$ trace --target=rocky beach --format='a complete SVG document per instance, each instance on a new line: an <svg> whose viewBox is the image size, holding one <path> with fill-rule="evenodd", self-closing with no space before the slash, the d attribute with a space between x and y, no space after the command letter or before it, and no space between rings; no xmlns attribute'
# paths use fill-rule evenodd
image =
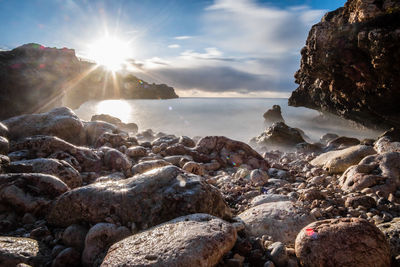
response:
<svg viewBox="0 0 400 267"><path fill-rule="evenodd" d="M372 127L381 133L374 138L363 139L326 132L317 142L311 141L306 132L287 124L278 104L258 115L265 120L265 130L246 143L223 136L182 136L140 128L134 121L124 122L108 114L97 114L84 121L72 110L87 100L121 97L110 91L98 96L99 89L81 90L86 86L97 89L96 72L81 85L68 83L68 88L57 86L58 82L70 79L78 71L85 72L92 66L77 59L73 50L47 49L32 43L0 54L1 103L0 142L0 266L216 266L220 267L381 266L400 266L400 119L399 115L400 3L394 0L348 0L342 8L326 14L319 23L313 26L303 50L300 70L295 75L299 87L288 100L291 105L308 107L322 112L320 120L329 119L329 112L351 120L356 127ZM125 75L120 83L124 98L178 98L172 87L148 83L130 75ZM41 102L52 101L42 110L34 95L45 95ZM41 64L45 70L33 71L32 58ZM71 72L65 72L63 67L72 65ZM36 83L29 87L32 80L26 75L26 70Z"/></svg>

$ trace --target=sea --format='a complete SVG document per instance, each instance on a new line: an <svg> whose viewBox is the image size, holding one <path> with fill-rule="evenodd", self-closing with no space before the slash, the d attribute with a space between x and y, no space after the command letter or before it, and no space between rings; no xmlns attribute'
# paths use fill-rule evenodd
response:
<svg viewBox="0 0 400 267"><path fill-rule="evenodd" d="M81 105L75 112L82 120L90 120L93 114L108 114L120 118L124 123L133 122L137 124L140 131L151 129L156 132L162 132L179 136L183 135L191 137L199 136L220 135L240 141L247 142L252 138L261 134L267 126L264 122L263 114L274 105L281 105L282 115L287 125L302 129L312 141L317 142L321 136L327 133L335 133L342 136L348 136L360 138L375 138L381 133L355 125L339 118L328 121L318 119L319 112L306 108L288 106L288 100L284 98L179 98L166 100L116 100L88 101Z"/></svg>

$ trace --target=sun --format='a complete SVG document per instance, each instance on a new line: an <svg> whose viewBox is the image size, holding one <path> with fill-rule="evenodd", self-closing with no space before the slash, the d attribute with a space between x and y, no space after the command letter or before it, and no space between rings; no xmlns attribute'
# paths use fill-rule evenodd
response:
<svg viewBox="0 0 400 267"><path fill-rule="evenodd" d="M129 42L124 41L118 37L112 36L104 36L104 37L96 41L89 45L88 57L93 60L98 64L104 66L111 71L118 71L131 55L131 47L129 46Z"/></svg>

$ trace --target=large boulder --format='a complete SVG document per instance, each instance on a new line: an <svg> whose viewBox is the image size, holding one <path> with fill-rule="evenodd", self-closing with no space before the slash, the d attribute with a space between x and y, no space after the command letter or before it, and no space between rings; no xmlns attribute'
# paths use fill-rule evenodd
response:
<svg viewBox="0 0 400 267"><path fill-rule="evenodd" d="M12 117L2 122L9 128L9 138L12 140L17 140L25 137L37 135L44 135L55 136L74 144L81 144L81 135L83 131L83 124L81 121L72 110L66 107L59 107L61 108L56 108L46 113L21 115L16 117Z"/></svg>
<svg viewBox="0 0 400 267"><path fill-rule="evenodd" d="M283 122L277 122L272 125L267 129L259 136L252 139L251 142L254 145L260 147L277 147L292 148L296 145L300 143L304 143L305 141L301 133L298 129L292 128L288 126Z"/></svg>
<svg viewBox="0 0 400 267"><path fill-rule="evenodd" d="M139 229L145 229L179 216L199 212L207 213L224 218L231 217L230 210L217 189L203 181L199 176L191 175L174 166L167 166L124 180L99 182L72 190L59 197L55 202L48 217L48 221L54 225L63 226L81 222L94 223L110 221L124 225L135 223Z"/></svg>
<svg viewBox="0 0 400 267"><path fill-rule="evenodd" d="M371 188L374 192L380 191L387 196L391 193L396 191L396 187L400 185L400 152L388 152L388 153L373 155L367 157L360 161L358 165L353 166L347 169L339 179L341 188L348 191L358 192L365 188Z"/></svg>
<svg viewBox="0 0 400 267"><path fill-rule="evenodd" d="M11 162L7 170L13 173L40 173L52 175L56 176L71 188L78 187L82 185L82 179L78 171L70 165L70 164L63 160L52 159L42 158L37 159L17 161Z"/></svg>
<svg viewBox="0 0 400 267"><path fill-rule="evenodd" d="M320 155L314 159L310 162L312 165L322 167L330 173L333 174L338 173L342 173L349 167L357 164L365 157L370 155L377 154L373 147L362 145L357 146L353 146L342 150L334 151L327 152Z"/></svg>
<svg viewBox="0 0 400 267"><path fill-rule="evenodd" d="M122 240L111 247L108 252L106 257L101 265L102 267L111 266L172 266L176 267L197 266L216 266L222 258L224 254L231 250L235 243L237 236L235 228L228 223L216 217L205 214L194 214L188 216L180 217L168 222Z"/></svg>
<svg viewBox="0 0 400 267"><path fill-rule="evenodd" d="M301 51L302 56L300 69L295 75L296 82L300 85L292 94L289 100L289 105L296 106L303 106L314 109L331 112L343 117L357 121L368 126L379 127L400 126L400 119L398 105L400 98L400 78L398 74L400 70L400 2L396 0L348 0L343 7L326 14L319 23L313 26L309 33L306 45Z"/></svg>
<svg viewBox="0 0 400 267"><path fill-rule="evenodd" d="M260 237L267 235L271 236L274 241L280 241L284 243L293 244L298 232L306 225L316 220L314 217L304 210L298 207L292 201L277 201L275 202L270 202L257 205L239 214L238 217L245 223L245 232L251 236Z"/></svg>
<svg viewBox="0 0 400 267"><path fill-rule="evenodd" d="M50 258L50 251L46 250L39 242L33 239L28 238L14 237L0 237L0 266L20 266L17 264L28 264L34 266L45 266L49 262ZM23 266L28 266L26 265L20 265Z"/></svg>
<svg viewBox="0 0 400 267"><path fill-rule="evenodd" d="M390 266L390 251L389 246L382 232L375 226L364 219L354 218L341 218L339 219L331 219L315 222L303 228L296 238L295 249L296 255L299 260L301 265L313 267L322 266L341 266L345 267L362 266L373 266L386 267Z"/></svg>
<svg viewBox="0 0 400 267"><path fill-rule="evenodd" d="M16 209L22 212L37 213L42 214L46 212L53 199L69 190L68 186L57 177L45 174L34 174L21 173L19 174L0 174L0 202Z"/></svg>

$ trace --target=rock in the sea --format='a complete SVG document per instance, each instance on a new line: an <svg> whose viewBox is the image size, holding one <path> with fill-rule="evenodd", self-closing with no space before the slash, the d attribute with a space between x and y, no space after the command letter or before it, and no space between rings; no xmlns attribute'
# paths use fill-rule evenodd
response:
<svg viewBox="0 0 400 267"><path fill-rule="evenodd" d="M131 234L130 230L126 227L122 226L118 226L114 224L108 223L99 223L90 228L88 233L84 242L84 250L82 254L82 262L83 266L99 266L104 258L107 251L110 246L115 243L126 237L130 236Z"/></svg>
<svg viewBox="0 0 400 267"><path fill-rule="evenodd" d="M0 266L16 266L19 264L28 264L34 266L44 266L50 259L49 254L51 253L48 251L44 251L45 249L40 245L38 241L29 238L13 237L0 237Z"/></svg>
<svg viewBox="0 0 400 267"><path fill-rule="evenodd" d="M191 155L195 161L200 162L208 163L214 160L218 161L222 167L230 166L228 167L239 167L243 164L249 165L251 169L257 169L259 168L265 170L269 169L269 164L265 161L263 157L248 145L242 142L238 141L232 140L223 136L208 136L199 140L194 150L196 153L191 154Z"/></svg>
<svg viewBox="0 0 400 267"><path fill-rule="evenodd" d="M35 214L45 214L51 201L60 195L69 190L68 186L57 177L45 174L35 174L22 173L18 174L0 174L0 203L8 205L24 212L29 212Z"/></svg>
<svg viewBox="0 0 400 267"><path fill-rule="evenodd" d="M81 144L81 135L83 131L83 124L82 122L71 109L64 107L59 108L56 108L46 113L22 115L10 118L2 122L8 127L10 140L16 140L35 135L44 135L55 136L74 144Z"/></svg>
<svg viewBox="0 0 400 267"><path fill-rule="evenodd" d="M296 255L302 266L341 266L345 267L362 266L375 266L386 267L390 266L390 250L389 245L381 231L375 226L364 219L354 218L342 218L338 219L331 219L315 222L303 228L296 238L295 249Z"/></svg>
<svg viewBox="0 0 400 267"><path fill-rule="evenodd" d="M333 174L338 173L342 173L349 167L357 164L365 157L370 155L377 154L373 147L370 146L360 145L357 146L353 146L346 149L335 151L330 151L322 154L317 157L310 162L312 165L322 167L330 173Z"/></svg>
<svg viewBox="0 0 400 267"><path fill-rule="evenodd" d="M71 156L79 163L79 168L83 171L90 171L97 172L101 170L102 166L102 160L99 155L89 148L76 146L57 137L51 136L45 136L37 135L39 136L28 137L12 144L9 150L13 152L22 151L27 151L26 156L27 159L31 159L44 157L48 157L60 159L64 159L74 167L77 165L65 159L66 157ZM57 157L58 154L61 157Z"/></svg>
<svg viewBox="0 0 400 267"><path fill-rule="evenodd" d="M68 163L66 161L62 160L43 158L38 158L38 159L15 161L11 162L8 168L7 167L8 172L17 173L40 173L52 175L56 176L71 188L78 187L82 185L82 179L78 171L74 168Z"/></svg>
<svg viewBox="0 0 400 267"><path fill-rule="evenodd" d="M197 266L211 267L216 265L222 258L224 254L231 250L235 243L237 236L235 228L230 224L218 218L205 214L194 214L178 218L122 240L111 247L108 252L106 257L101 265L102 267L115 266L172 266L176 267Z"/></svg>
<svg viewBox="0 0 400 267"><path fill-rule="evenodd" d="M289 99L289 105L296 106L303 106L319 110L331 112L343 117L357 121L368 126L383 127L400 125L400 119L398 105L400 98L400 78L398 74L400 69L400 2L393 0L348 0L343 7L326 14L319 23L313 26L309 33L306 45L301 51L302 58L300 70L294 75L299 86Z"/></svg>
<svg viewBox="0 0 400 267"><path fill-rule="evenodd" d="M281 107L278 105L273 105L271 109L267 110L263 115L265 122L271 124L277 122L284 122L284 120L281 113Z"/></svg>
<svg viewBox="0 0 400 267"><path fill-rule="evenodd" d="M315 218L304 210L298 207L291 201L279 201L275 202L271 202L258 205L247 210L239 214L238 216L245 224L245 232L252 236L259 237L266 235L271 236L274 241L279 241L285 243L289 243L293 244L298 233L304 226L316 220Z"/></svg>
<svg viewBox="0 0 400 267"><path fill-rule="evenodd" d="M387 241L390 243L391 255L394 257L400 255L400 218L398 217L392 220L392 221L384 223L378 225L378 228L383 232L385 236Z"/></svg>
<svg viewBox="0 0 400 267"><path fill-rule="evenodd" d="M251 142L257 146L262 147L262 146L271 147L278 147L291 148L300 143L304 143L305 141L301 134L301 133L298 129L292 128L288 126L283 122L277 122L264 131L261 135L252 139Z"/></svg>
<svg viewBox="0 0 400 267"><path fill-rule="evenodd" d="M386 196L395 191L400 184L400 152L390 152L388 153L373 155L367 157L360 161L358 165L353 166L347 169L340 178L340 185L342 189L350 191L359 192L365 188L370 188L374 191L380 191Z"/></svg>
<svg viewBox="0 0 400 267"><path fill-rule="evenodd" d="M71 224L80 222L95 223L107 221L112 221L126 226L130 223L135 223L139 229L144 229L182 215L200 212L207 213L223 218L227 218L231 216L230 210L217 189L202 180L201 177L189 174L174 166L168 166L124 180L99 182L72 190L59 197L55 202L48 217L50 223L61 226L67 226Z"/></svg>

